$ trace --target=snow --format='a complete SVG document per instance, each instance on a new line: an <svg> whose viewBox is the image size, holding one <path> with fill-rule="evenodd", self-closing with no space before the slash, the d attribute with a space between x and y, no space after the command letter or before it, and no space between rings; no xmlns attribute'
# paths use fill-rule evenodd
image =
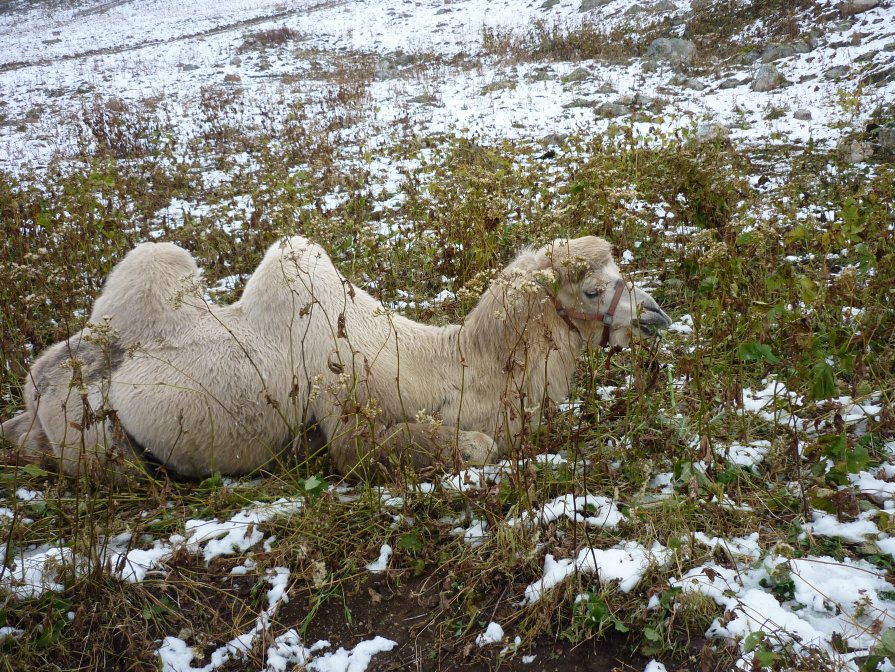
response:
<svg viewBox="0 0 895 672"><path fill-rule="evenodd" d="M671 553L656 541L650 550L636 542L623 542L612 548L606 549L597 549L586 546L582 548L575 559L570 558L557 560L549 552L545 557L543 574L542 578L526 587L524 593L523 604L530 604L539 600L544 594L576 573L587 574L596 572L602 582L617 581L619 590L629 592L635 587L651 565L665 565Z"/></svg>
<svg viewBox="0 0 895 672"><path fill-rule="evenodd" d="M700 592L728 610L729 618L715 620L706 633L707 638L743 639L747 634L760 630L794 643L797 648L815 646L832 655L836 653L832 644L833 633L839 633L849 645L859 649L869 648L876 639L868 630L872 621L885 628L895 624L895 604L879 594L892 591L892 585L885 580L885 572L865 561L837 561L832 558L809 556L804 558L790 559L771 555L755 565L742 564L736 569L722 567L712 563L691 569L679 579L670 581L672 586L679 586L685 591ZM764 587L769 578L783 572L793 582L793 599L782 603Z"/></svg>
<svg viewBox="0 0 895 672"><path fill-rule="evenodd" d="M387 570L389 560L393 551L392 547L388 544L383 544L380 549L380 553L376 561L373 562L366 565L367 570L373 573L381 573Z"/></svg>
<svg viewBox="0 0 895 672"><path fill-rule="evenodd" d="M363 672L367 668L375 654L391 651L398 643L378 635L371 640L360 642L350 651L340 647L336 652L326 654L312 660L306 669L316 672Z"/></svg>
<svg viewBox="0 0 895 672"><path fill-rule="evenodd" d="M504 638L504 630L497 622L490 622L487 627L484 633L480 634L476 637L476 645L479 647L483 647L492 644L501 643Z"/></svg>
<svg viewBox="0 0 895 672"><path fill-rule="evenodd" d="M507 520L510 525L525 524L533 521L542 524L553 522L563 516L575 522L581 522L594 527L613 528L626 519L618 508L617 503L608 498L603 496L567 494L556 498L543 506L539 512L523 512L520 517Z"/></svg>
<svg viewBox="0 0 895 672"><path fill-rule="evenodd" d="M226 87L225 76L239 77L238 87L249 107L243 118L256 119L266 102L321 98L327 83L307 78L300 87L284 85L279 76L310 73L312 59L293 47L295 43L310 51L376 54L383 75L369 83L365 129L355 136L368 138L374 147L388 136L380 131L409 117L413 127L431 134L455 130L490 138L534 138L573 131L585 125L600 133L619 120L601 119L588 107L573 106L576 100L596 104L639 93L665 99L665 109L651 121L630 124L638 135L692 128L706 122L724 125L735 143L782 142L833 144L849 123L859 127L867 111L861 108L855 120L839 106L845 84L817 75L834 66L851 65L864 56L877 65L890 62L884 47L892 38L884 27L895 22L895 8L887 4L870 11L846 31L825 35L816 49L774 62L791 85L768 93L751 92L748 84L757 65L724 64L726 72L702 77L707 89L698 92L669 82L672 73L665 64L645 69L640 58L616 64L597 61L501 64L481 53L486 31L522 35L537 19L572 30L586 20L605 29L636 18L625 17L621 0L581 13L576 2L565 0L549 8L516 0L476 0L447 4L431 0L397 8L386 0L344 4L298 0L285 6L275 0L202 2L162 10L160 0L132 0L83 8L22 6L0 14L0 90L5 92L6 116L18 120L34 109L68 114L73 121L82 107L90 107L96 98L115 98L139 109L145 99L154 98L186 133L196 128L202 87ZM71 130L28 123L7 125L0 133L0 164L14 171L27 164L46 165L56 148L71 148ZM294 44L260 49L245 48L246 38L254 32L283 28L296 31ZM476 55L483 67L472 69L442 63L427 66L427 53L448 57L458 54ZM892 97L895 83L866 84L865 96ZM412 76L396 57L406 56L425 67L426 77ZM594 74L576 82L562 81L576 67ZM719 88L719 83L733 75L747 83L730 89ZM811 121L796 120L792 112L805 106L812 110ZM382 176L383 187L394 183L378 165L371 167ZM828 48L828 43L850 41L850 47ZM489 84L508 81L510 86L486 90ZM677 14L687 11L689 3L679 0ZM424 94L433 104L415 103ZM257 77L262 61L265 76Z"/></svg>
<svg viewBox="0 0 895 672"><path fill-rule="evenodd" d="M862 104L851 119L840 101L853 93L855 80L836 81L817 75L834 66L891 63L895 3L888 2L839 27L827 26L816 49L774 62L791 85L769 93L751 92L748 82L757 66L723 65L699 77L708 87L699 93L669 82L672 73L662 64L651 70L638 57L617 64L596 61L503 64L481 52L487 31L525 32L537 19L572 28L587 20L606 28L642 20L625 18L626 2L613 0L589 12L578 12L579 0L562 0L551 8L515 0L419 1L398 6L385 0L347 3L265 0L206 0L180 5L151 0L98 3L18 3L0 14L0 169L23 175L29 166L46 167L57 152L71 152L82 111L115 97L131 111L146 112L145 99L159 99L158 118L171 118L182 140L196 137L202 124L202 87L223 88L225 75L238 76L245 124L252 124L263 109L284 109L292 103L319 105L330 83L308 77L291 86L282 75L301 77L311 71L310 53L324 61L362 53L387 66L400 54L411 56L422 72L408 73L399 64L365 84L364 115L344 133L373 154L368 165L376 189L396 195L404 175L420 168L416 161L399 164L380 151L395 142L395 129L406 122L410 132L529 142L586 128L597 135L620 122L638 136L689 131L704 123L722 124L735 144L833 145L853 129L862 129L874 104L895 99L895 82L865 83ZM705 594L728 612L708 629L708 636L736 639L760 629L837 656L831 641L834 631L859 651L874 645L873 632L893 625L892 585L881 570L864 561L811 556L790 559L762 549L759 531L732 539L697 530L687 536L725 564L706 563L686 570L670 584ZM275 539L263 530L265 520L302 511L301 500L280 500L271 504L255 504L223 520L188 519L182 532L163 539L134 538L129 531L108 540L100 558L113 575L130 584L166 574L166 562L181 548L208 563L218 558L271 550ZM171 635L160 642L159 655L163 670L211 670L267 644L265 669L362 670L397 643L381 637L325 654L326 640L305 647L294 628L275 636L270 625L288 598L289 570L279 567L265 573L271 589L253 627L214 652L201 668L191 645ZM532 604L575 574L594 574L625 592L633 592L651 566L667 567L672 552L661 546L621 540L610 548L578 547L559 558L547 548L542 575L525 588L523 604ZM12 550L9 566L0 572L0 587L18 599L37 598L46 591L64 591L62 569L87 567L65 540ZM533 510L514 511L505 524L524 529L562 521L610 531L632 527L615 496L577 492L559 495ZM821 432L803 412L806 401L773 375L742 393L742 412L809 435ZM887 514L873 508L848 521L815 509L802 534L873 547L895 556L895 541L881 521ZM221 206L179 197L156 211L156 219L178 227L188 218L214 218L232 231L257 208L251 196L237 195ZM568 107L578 98L598 105L635 92L665 98L663 111L649 122L597 118L589 107ZM486 490L518 466L507 462L462 470L419 488L424 493L443 489L465 494ZM842 396L827 402L824 423L836 413L857 434L881 415L885 402L879 393L856 398ZM878 506L895 509L895 465L849 475L850 487ZM771 441L756 439L715 445L718 458L757 471L772 449ZM502 524L465 512L454 529L474 553ZM246 38L257 31L282 27L293 29L301 46L243 49ZM19 487L0 510L0 525L8 526L24 504L42 502L44 493ZM675 343L699 344L693 315L684 314L670 327ZM647 482L653 499L674 497L673 474L662 470ZM792 599L783 599L761 583L782 572L792 581ZM427 54L471 56L476 67L428 62ZM475 639L480 646L504 640L503 628L493 622ZM456 299L447 288L424 302L406 296L397 306L428 305ZM205 187L228 184L227 170L207 169L200 176ZM860 306L845 306L841 317L854 330L866 319ZM384 543L369 572L387 571L393 548ZM649 205L645 215L668 224L673 215L668 206ZM324 212L345 203L345 193L319 194ZM383 490L379 493L383 508L404 509L404 499ZM666 230L669 243L692 236L696 229L682 226ZM237 576L257 571L256 562L249 557L230 571ZM577 67L592 74L579 83L561 81ZM562 465L565 455L535 456L534 463ZM718 503L734 512L749 511L725 495ZM620 249L620 262L634 265L637 249ZM233 158L234 164L247 169L255 159L247 153ZM609 400L620 390L600 385L594 393ZM677 0L670 16L689 11L687 0ZM242 279L230 275L216 287L224 291ZM44 109L39 123L23 121L33 109ZM811 108L811 120L795 120L794 110ZM727 90L718 85L729 76L744 82ZM19 636L22 630L0 627L0 638ZM432 96L433 105L411 102L423 93ZM664 671L662 662L649 661L646 672ZM836 211L822 205L827 221L836 220ZM793 264L811 263L811 257L792 257ZM379 207L399 207L396 197ZM630 202L632 213L647 205ZM508 80L508 87L483 89ZM734 38L751 45L748 34Z"/></svg>

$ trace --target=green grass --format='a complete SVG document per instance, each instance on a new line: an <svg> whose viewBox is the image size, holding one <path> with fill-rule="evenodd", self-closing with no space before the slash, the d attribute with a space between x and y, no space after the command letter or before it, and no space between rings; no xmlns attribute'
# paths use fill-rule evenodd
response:
<svg viewBox="0 0 895 672"><path fill-rule="evenodd" d="M292 602L306 605L303 628L311 627L317 611L357 589L383 542L396 549L390 572L398 583L428 576L441 592L430 616L437 643L469 644L489 620L498 620L530 643L547 637L575 643L624 631L630 649L678 663L723 670L739 653L721 644L698 651L707 625L722 612L713 601L672 591L667 580L713 557L711 551L691 541L695 532L730 537L761 530L761 547L796 557L811 553L870 558L868 549L796 537L805 507L828 509L847 518L854 509L836 490L849 472L883 460L879 445L895 436L892 399L895 394L895 239L892 235L895 169L886 163L865 172L842 164L835 153L692 143L685 135L637 139L623 126L603 135L572 134L549 159L540 145L474 142L458 136L404 138L386 150L390 161L414 161L400 186L398 206L372 182L363 160L346 162L337 127L358 112L364 85L340 84L327 104L340 113L322 121L300 106L274 111L260 124L247 123L238 91L206 90L199 132L183 140L155 114L102 100L86 110L79 155L16 177L0 174L2 306L0 391L4 418L19 406L29 358L81 326L111 267L139 240L176 241L196 255L209 286L236 275L235 289L222 291L218 300L233 300L268 245L282 235L301 233L324 245L344 273L388 303L409 296L421 303L448 287L458 298L407 310L411 317L432 323L458 321L473 304L492 270L507 262L522 245L595 232L636 256L626 273L651 285L658 302L673 316L692 315L695 335L668 334L660 348L646 342L612 358L592 351L580 363L574 397L581 402L580 415L551 412L530 450L567 453L579 466L538 466L526 460L493 488L459 493L444 488L422 494L416 473L393 473L386 487L404 500L398 509L385 508L372 483L357 483L354 498L341 498L325 455L239 486L213 478L201 484L173 483L161 477L116 488L3 466L0 477L7 498L19 486L46 491L44 504L17 504L17 518L0 522L10 560L24 546L62 540L94 563L63 575L65 588L59 595L3 602L0 617L27 634L0 643L0 669L156 669L153 641L188 627L199 647L250 628L265 592L222 578L232 562L208 567L185 551L169 561L171 576L135 586L114 581L96 561L96 541L127 530L137 539L182 533L186 519L226 517L252 501L304 495L308 504L300 514L263 524L278 540L270 551L255 553L260 568L286 565L293 573ZM544 542L556 557L573 557L583 543L608 548L621 540L657 541L674 550L668 570L652 570L630 594L588 576L577 576L530 607L518 608L521 589L541 574ZM570 492L607 495L624 504L629 517L616 531L593 531L564 519L546 526L510 526L505 522L521 510ZM772 374L807 401L817 435L762 420L742 409L742 391ZM838 424L832 398L879 393L885 409L863 440ZM717 454L721 444L758 439L771 441L769 457L757 472L728 465ZM474 549L450 534L452 517L487 520L491 536ZM659 503L644 496L652 476L673 471L673 495ZM778 186L762 191L749 184L774 164ZM173 201L201 205L200 214L158 214ZM209 168L224 171L230 180L218 184L204 179ZM738 511L717 504L724 495L752 508ZM334 210L321 207L328 193L345 196ZM769 648L768 653L804 663L795 653ZM853 322L842 318L844 306L862 309ZM799 438L808 444L801 460L791 450ZM643 608L652 595L659 595L659 609ZM247 198L254 205L250 215L236 206ZM616 388L609 399L596 390L606 385ZM709 464L703 475L692 467L699 459ZM811 669L832 669L815 657Z"/></svg>

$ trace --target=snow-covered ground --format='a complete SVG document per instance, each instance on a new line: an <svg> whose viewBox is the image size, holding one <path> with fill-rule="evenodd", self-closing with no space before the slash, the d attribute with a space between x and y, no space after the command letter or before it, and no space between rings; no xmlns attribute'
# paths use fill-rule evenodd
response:
<svg viewBox="0 0 895 672"><path fill-rule="evenodd" d="M598 132L613 123L627 123L628 115L608 119L595 112L608 103L630 108L646 102L651 116L633 124L639 134L720 123L735 142L834 143L846 127L858 126L875 105L895 97L895 77L865 83L860 92L864 105L857 111L842 102L856 92L859 75L895 67L895 8L889 2L844 21L826 23L814 29L806 17L804 34L814 36L772 63L789 84L767 92L752 91L751 84L764 59L747 58L718 63L691 77L676 73L668 61L636 58L617 64L594 61L502 64L480 53L485 32L522 35L536 21L572 28L586 21L605 29L663 18L671 20L671 35L682 31L690 2L643 2L635 15L629 2L613 0L582 13L578 0L562 0L556 4L507 0L416 1L397 4L380 0L345 2L234 0L177 5L149 0L76 4L49 9L42 3L19 3L0 17L0 113L5 119L0 129L0 167L16 172L22 165L45 165L54 152L71 148L78 111L96 98L162 106L187 133L194 125L203 87L239 88L249 106L314 98L325 87L317 70L337 67L356 53L376 60L360 133L372 147L389 141L393 125L401 121L424 133L454 130L484 137L538 139L583 128ZM256 32L284 28L294 31L294 38L281 46L255 50L247 40ZM737 38L747 54L761 25ZM459 53L472 58L464 60L449 61ZM832 10L832 1L818 4Z"/></svg>
<svg viewBox="0 0 895 672"><path fill-rule="evenodd" d="M495 139L537 140L586 128L590 133L629 122L640 135L701 128L704 133L720 133L737 143L836 144L847 130L859 129L876 104L895 102L895 75L871 78L859 86L860 76L895 68L895 1L884 2L849 19L804 26L806 45L772 62L788 84L767 92L752 90L763 59L735 59L683 75L664 60L511 62L481 53L485 34L521 35L538 20L571 28L587 20L608 29L667 16L672 35L680 33L691 3L643 1L635 14L629 1L612 0L581 12L579 0L555 2L499 0L208 1L174 4L152 0L13 4L0 17L0 169L16 174L73 150L80 110L98 100L162 109L186 138L195 131L204 88L240 89L249 119L266 105L319 99L331 84L317 72L360 54L373 65L363 104L366 111L347 132L363 147L376 148L394 142L396 129L406 123L418 134L452 132ZM533 603L577 573L591 573L627 592L633 590L650 568L666 573L672 586L707 596L726 609L730 618L713 623L706 636L733 639L759 632L797 647L818 647L846 669L856 669L855 658L868 652L880 630L895 626L895 587L884 572L869 563L821 556L793 559L760 550L759 534L722 540L701 530L682 542L722 550L728 565L709 563L676 576L668 547L623 541L610 548L581 547L574 557L545 556L542 576L525 587L522 605ZM107 562L123 581L141 582L181 547L209 562L222 554L247 554L276 542L256 527L271 517L299 511L301 501L250 507L227 520L188 520L183 534L137 542L124 533L109 542ZM847 524L817 509L801 533L876 546L881 553L895 554L889 519L895 508L895 470L888 464L877 471L851 474L852 485L878 505ZM289 569L277 567L267 571L268 599L253 628L219 649L199 668L189 645L172 634L159 643L158 654L164 671L209 670L241 656L268 632L280 606L288 601ZM267 652L265 669L364 670L375 655L396 646L385 634L332 653L326 640L305 646L294 629L276 636ZM64 541L20 550L0 577L0 586L20 599L62 589L56 573L62 563L79 563ZM610 497L568 493L506 522L506 526L550 524L562 517L598 529L615 529L629 516ZM801 432L810 432L815 419L798 415L804 401L771 378L759 389L743 389L743 413ZM756 472L772 447L766 440L715 446L716 458ZM507 463L450 475L429 487L467 491L498 482ZM880 414L879 398L840 398L832 402L845 424L854 427ZM655 474L639 505L660 501L673 493L674 476ZM475 519L453 530L472 546L482 545L496 531ZM483 647L513 639L512 626L491 622L475 641ZM249 41L256 32L282 28L295 31L285 44L258 48ZM14 517L16 508L42 494L17 491L0 511L0 525ZM385 544L366 566L371 573L387 572L393 548ZM387 161L373 161L372 169L384 185L396 178ZM772 578L785 574L793 581L790 594L774 594ZM694 339L692 318L676 324L674 338ZM629 109L615 117L596 113L607 104ZM745 53L754 45L751 31L739 37ZM173 202L169 207L176 218L192 205ZM629 120L638 105L651 108L648 115ZM384 507L401 507L397 498L384 498ZM742 506L725 494L720 506ZM832 0L819 0L820 7L833 11ZM22 633L3 629L0 639ZM741 661L749 670L751 651ZM656 661L646 669L665 669Z"/></svg>

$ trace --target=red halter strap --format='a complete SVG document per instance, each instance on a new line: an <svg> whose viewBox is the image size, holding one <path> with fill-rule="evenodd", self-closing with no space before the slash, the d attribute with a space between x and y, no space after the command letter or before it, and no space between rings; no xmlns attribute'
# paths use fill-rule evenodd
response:
<svg viewBox="0 0 895 672"><path fill-rule="evenodd" d="M625 288L624 280L620 279L616 281L614 294L609 307L605 313L590 313L564 307L556 296L553 297L554 305L558 314L573 331L580 333L578 329L571 320L597 321L603 323L603 329L600 346L604 348L608 346L611 328L614 322L614 316Z"/></svg>

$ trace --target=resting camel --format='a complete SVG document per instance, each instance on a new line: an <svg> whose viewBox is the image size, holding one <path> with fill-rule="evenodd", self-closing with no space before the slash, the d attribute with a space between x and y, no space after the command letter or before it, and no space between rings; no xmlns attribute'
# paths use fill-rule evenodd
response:
<svg viewBox="0 0 895 672"><path fill-rule="evenodd" d="M185 477L202 477L211 473L244 474L277 460L311 427L323 437L338 471L347 475L379 462L400 458L418 469L435 463L490 462L540 422L543 406L566 398L578 357L587 346L625 347L634 331L650 336L672 322L647 293L624 282L606 241L590 236L523 250L491 283L462 324L439 327L420 324L395 313L341 275L322 248L298 236L273 245L247 283L240 301L228 306L213 305L204 300L198 267L188 252L170 243L142 243L114 268L83 331L47 349L34 361L25 390L26 411L2 424L2 435L18 449L22 460L54 460L65 474L76 475L86 467L114 465L135 457L147 457Z"/></svg>

